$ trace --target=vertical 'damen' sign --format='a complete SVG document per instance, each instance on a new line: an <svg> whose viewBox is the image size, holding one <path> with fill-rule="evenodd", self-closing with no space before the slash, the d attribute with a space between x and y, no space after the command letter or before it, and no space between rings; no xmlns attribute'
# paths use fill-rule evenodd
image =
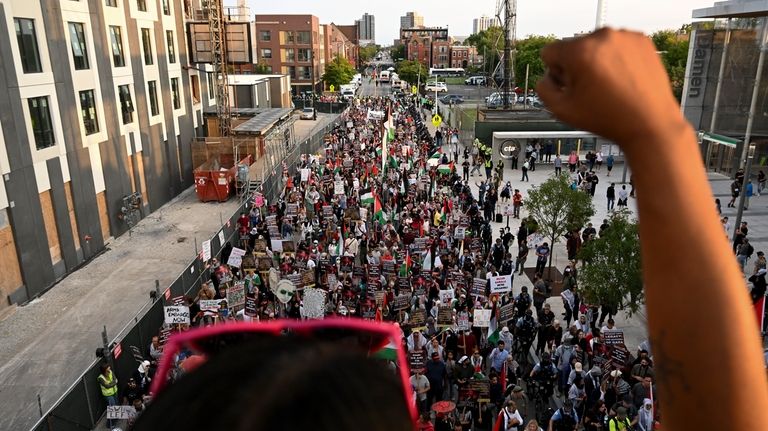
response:
<svg viewBox="0 0 768 431"><path fill-rule="evenodd" d="M164 306L164 312L165 318L164 320L166 324L190 324L190 315L189 308L185 306Z"/></svg>

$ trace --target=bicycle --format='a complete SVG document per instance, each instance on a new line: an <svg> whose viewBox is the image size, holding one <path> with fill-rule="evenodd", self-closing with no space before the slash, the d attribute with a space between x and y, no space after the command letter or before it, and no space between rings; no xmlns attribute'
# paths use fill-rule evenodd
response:
<svg viewBox="0 0 768 431"><path fill-rule="evenodd" d="M535 418L541 423L545 423L546 414L550 407L549 399L551 396L542 383L537 380L528 378L526 381L526 385L528 397L533 403Z"/></svg>
<svg viewBox="0 0 768 431"><path fill-rule="evenodd" d="M510 351L515 360L521 365L529 363L528 358L532 342L525 340L521 341L520 337L516 337L513 342L512 347Z"/></svg>

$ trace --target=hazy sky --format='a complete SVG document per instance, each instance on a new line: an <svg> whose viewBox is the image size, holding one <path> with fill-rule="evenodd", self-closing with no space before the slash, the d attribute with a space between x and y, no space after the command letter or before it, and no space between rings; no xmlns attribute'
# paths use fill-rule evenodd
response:
<svg viewBox="0 0 768 431"><path fill-rule="evenodd" d="M321 23L352 24L366 12L375 16L376 41L381 44L390 45L399 33L399 17L412 10L424 16L426 26L448 26L450 36L468 36L472 30L472 19L485 14L491 16L496 14L496 0L426 0L422 1L406 0L365 1L335 0L330 1L306 0L281 0L265 1L248 0L252 13L314 14L319 17ZM518 38L531 34L554 34L560 37L594 29L597 0L518 0ZM712 6L715 0L605 0L606 8L605 21L610 26L635 29L650 32L660 29L679 28L682 24L691 22L691 13L693 9ZM225 0L225 4L234 4L236 0Z"/></svg>

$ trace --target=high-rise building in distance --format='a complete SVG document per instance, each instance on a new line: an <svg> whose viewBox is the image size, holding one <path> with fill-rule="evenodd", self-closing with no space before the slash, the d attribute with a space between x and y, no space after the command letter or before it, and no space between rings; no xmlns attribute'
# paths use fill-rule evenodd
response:
<svg viewBox="0 0 768 431"><path fill-rule="evenodd" d="M400 29L409 28L416 28L424 26L424 18L416 12L408 12L400 18Z"/></svg>
<svg viewBox="0 0 768 431"><path fill-rule="evenodd" d="M483 15L479 18L473 19L473 34L476 34L482 31L486 30L490 27L494 25L495 21L495 18L486 16L487 15Z"/></svg>
<svg viewBox="0 0 768 431"><path fill-rule="evenodd" d="M358 26L358 38L363 46L364 45L375 42L375 19L374 15L366 13L360 18L362 19L356 21Z"/></svg>

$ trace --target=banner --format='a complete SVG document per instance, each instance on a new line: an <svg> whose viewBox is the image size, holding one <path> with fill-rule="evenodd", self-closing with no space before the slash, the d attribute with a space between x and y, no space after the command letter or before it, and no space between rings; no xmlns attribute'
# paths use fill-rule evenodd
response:
<svg viewBox="0 0 768 431"><path fill-rule="evenodd" d="M246 251L237 247L233 247L228 258L227 265L234 267L240 267L242 263L242 257L245 255Z"/></svg>
<svg viewBox="0 0 768 431"><path fill-rule="evenodd" d="M489 327L490 325L491 313L491 309L475 309L474 312L473 327Z"/></svg>
<svg viewBox="0 0 768 431"><path fill-rule="evenodd" d="M203 261L206 262L210 260L212 256L211 253L211 240L207 240L202 242L202 247Z"/></svg>
<svg viewBox="0 0 768 431"><path fill-rule="evenodd" d="M234 285L227 290L227 299L228 307L232 309L244 307L245 299L245 286L243 281L236 281Z"/></svg>

